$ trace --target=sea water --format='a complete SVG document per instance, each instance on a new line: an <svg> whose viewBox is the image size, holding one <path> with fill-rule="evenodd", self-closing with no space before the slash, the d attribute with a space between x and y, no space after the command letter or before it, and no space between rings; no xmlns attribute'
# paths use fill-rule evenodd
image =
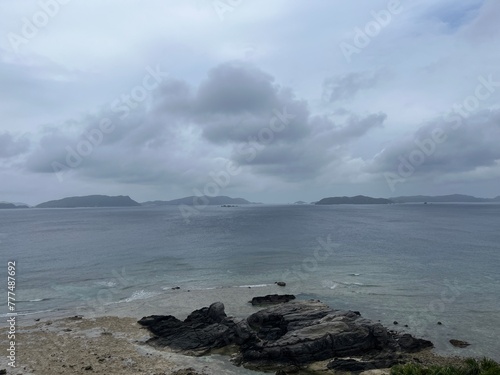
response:
<svg viewBox="0 0 500 375"><path fill-rule="evenodd" d="M319 299L334 308L358 310L366 317L433 341L438 353L468 356L488 356L500 361L500 344L497 338L500 332L500 204L403 204L399 205L349 205L327 206L303 205L254 205L234 207L206 207L186 221L177 207L0 210L0 250L5 264L0 266L0 279L7 280L7 261L16 261L17 269L16 307L22 321L29 322L36 316L74 315L78 313L101 315L109 314L140 317L151 314L171 314L184 316L190 311L217 301L225 302L229 315L245 316L255 310L246 301L253 296L274 293L293 293L300 299ZM455 349L449 343L450 338L471 342L467 349ZM6 317L7 303L1 304L0 315ZM284 289L275 285L276 280L288 282Z"/></svg>

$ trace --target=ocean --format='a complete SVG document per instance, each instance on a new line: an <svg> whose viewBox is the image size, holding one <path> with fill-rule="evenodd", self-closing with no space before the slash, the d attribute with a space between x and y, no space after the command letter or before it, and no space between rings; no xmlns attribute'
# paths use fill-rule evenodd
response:
<svg viewBox="0 0 500 375"><path fill-rule="evenodd" d="M500 244L500 204L402 204L398 205L350 205L328 206L300 205L254 205L234 207L206 207L187 223L176 206L122 208L0 210L0 247L4 264L0 266L0 280L7 280L7 261L16 261L16 307L22 322L31 323L35 317L77 315L118 315L140 317L152 314L170 314L184 316L190 311L217 301L225 302L229 315L243 316L253 311L246 301L252 296L273 293L293 293L300 299L319 299L334 308L358 310L366 317L435 342L437 353L467 356L486 356L500 360ZM465 349L457 349L448 344L450 339L466 340L472 345ZM1 305L0 314L6 322L7 302ZM276 281L287 282L286 288L275 286Z"/></svg>

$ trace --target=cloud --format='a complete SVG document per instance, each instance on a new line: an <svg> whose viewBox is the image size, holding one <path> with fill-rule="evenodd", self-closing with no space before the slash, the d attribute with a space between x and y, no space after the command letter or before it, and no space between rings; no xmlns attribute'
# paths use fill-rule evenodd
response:
<svg viewBox="0 0 500 375"><path fill-rule="evenodd" d="M382 76L380 72L375 73L371 72L353 72L344 75L332 77L325 79L323 83L323 100L329 103L350 99L356 95L361 90L372 88L378 83Z"/></svg>
<svg viewBox="0 0 500 375"><path fill-rule="evenodd" d="M16 137L11 134L7 132L3 132L5 133L0 134L0 158L6 159L14 157L25 153L29 150L30 146L30 140L27 135L18 136Z"/></svg>
<svg viewBox="0 0 500 375"><path fill-rule="evenodd" d="M236 113L270 111L276 106L276 89L273 83L274 77L251 65L235 62L237 63L225 63L211 70L208 74L208 79L201 83L197 93L196 106L199 111L204 114L220 113L227 114Z"/></svg>
<svg viewBox="0 0 500 375"><path fill-rule="evenodd" d="M375 157L368 168L371 173L398 173L398 168L403 160L409 161L412 153L425 154L422 164L413 162L415 169L412 178L417 179L423 179L431 177L441 177L445 175L451 176L465 172L471 172L481 168L484 172L491 167L495 168L500 160L500 149L497 144L500 137L500 110L481 110L473 113L456 129L448 122L443 119L438 119L427 123L415 132L411 138L398 141L392 144ZM437 129L445 135L439 138L445 140L440 143L429 141L433 139L433 134ZM427 151L423 152L424 147Z"/></svg>
<svg viewBox="0 0 500 375"><path fill-rule="evenodd" d="M383 113L358 116L346 111L334 121L326 116L311 115L307 101L297 99L291 89L276 84L274 77L251 64L238 62L220 64L209 71L206 78L196 87L178 79L171 79L165 82L140 106L129 111L125 117L105 106L96 114L83 116L80 120L69 120L60 125L48 127L42 132L38 146L28 159L26 165L29 171L40 173L54 173L54 164L73 167L68 170L71 175L83 178L104 179L127 183L194 185L218 168L222 160L231 160L246 168L251 175L266 175L287 181L297 181L318 176L324 168L343 155L340 151L342 147L364 136L372 129L382 126L387 116ZM112 131L98 135L102 120L110 121ZM276 131L272 122L290 118L283 130Z"/></svg>

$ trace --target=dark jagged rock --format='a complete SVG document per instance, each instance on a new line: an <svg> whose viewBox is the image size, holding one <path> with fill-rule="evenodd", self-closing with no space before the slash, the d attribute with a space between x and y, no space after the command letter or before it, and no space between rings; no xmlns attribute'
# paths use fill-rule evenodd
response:
<svg viewBox="0 0 500 375"><path fill-rule="evenodd" d="M399 345L403 351L410 353L421 351L427 348L432 348L433 346L432 342L426 340L415 338L409 334L401 334L397 340Z"/></svg>
<svg viewBox="0 0 500 375"><path fill-rule="evenodd" d="M223 304L219 302L194 312L183 322L172 316L154 316L143 318L139 323L148 328L155 336L149 343L183 351L187 354L204 354L212 350L232 345L238 348L239 353L235 358L235 362L251 368L279 369L285 366L302 366L314 362L335 359L327 367L334 369L352 371L362 371L366 369L390 367L394 364L402 362L402 353L411 353L433 346L429 341L417 339L408 334L402 334L389 330L380 324L363 318L359 312L335 310L318 301L291 302L267 308L251 315L246 320L237 320L226 316ZM360 361L354 362L344 357L361 357ZM339 361L343 356L345 361Z"/></svg>
<svg viewBox="0 0 500 375"><path fill-rule="evenodd" d="M268 295L261 297L254 297L251 302L251 304L255 306L257 305L261 305L276 304L285 303L295 299L296 297L293 295L281 295L275 294L273 295Z"/></svg>
<svg viewBox="0 0 500 375"><path fill-rule="evenodd" d="M275 282L275 284L279 286L284 287L286 286L286 283L284 282Z"/></svg>
<svg viewBox="0 0 500 375"><path fill-rule="evenodd" d="M237 344L250 337L246 325L242 325L232 319L227 318L223 304L219 302L212 305L193 312L183 322L172 316L155 316L146 317L140 320L139 324L148 328L156 337L150 340L148 343L159 346L166 346L195 355L202 354L212 349L221 348L233 344Z"/></svg>
<svg viewBox="0 0 500 375"><path fill-rule="evenodd" d="M394 351L398 349L397 342L382 325L364 319L358 314L351 311L345 312L331 309L325 304L318 302L299 303L286 304L260 311L250 316L247 321L252 330L255 331L259 340L241 348L243 362L309 363L315 361L320 361L336 357L362 355L372 350L384 349Z"/></svg>

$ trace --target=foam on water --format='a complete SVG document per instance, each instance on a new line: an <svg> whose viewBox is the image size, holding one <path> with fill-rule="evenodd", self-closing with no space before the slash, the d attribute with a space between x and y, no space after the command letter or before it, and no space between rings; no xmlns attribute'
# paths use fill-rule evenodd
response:
<svg viewBox="0 0 500 375"><path fill-rule="evenodd" d="M138 290L140 291L136 291L129 297L121 300L118 302L130 302L138 300L143 300L160 295L162 293L156 292L142 290Z"/></svg>

